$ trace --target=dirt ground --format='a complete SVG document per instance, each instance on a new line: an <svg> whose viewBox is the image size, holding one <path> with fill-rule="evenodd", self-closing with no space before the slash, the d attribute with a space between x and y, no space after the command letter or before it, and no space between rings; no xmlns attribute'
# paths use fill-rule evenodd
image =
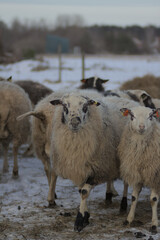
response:
<svg viewBox="0 0 160 240"><path fill-rule="evenodd" d="M3 175L1 169L0 184L0 240L59 240L64 239L86 240L109 239L118 240L135 239L141 236L141 239L152 240L160 240L160 228L158 228L158 234L152 236L149 230L151 219L151 208L149 200L149 190L145 189L142 191L136 211L135 223L129 227L123 226L123 222L125 221L127 214L120 214L119 209L122 191L122 182L119 180L115 182L115 187L119 194L120 195L113 199L113 203L108 207L104 201L105 197L105 184L99 185L92 190L88 203L90 214L90 224L79 233L74 231L74 224L80 200L78 190L69 180L58 179L56 190L57 196L56 207L53 209L48 208L47 198L48 186L42 163L36 157L30 158L25 158L20 155L19 158L19 179L12 179L12 171L13 163L10 149L9 164L10 166L9 173ZM129 209L131 201L131 188L128 198ZM3 160L2 156L0 156L0 165L2 169ZM20 151L23 152L24 148Z"/></svg>

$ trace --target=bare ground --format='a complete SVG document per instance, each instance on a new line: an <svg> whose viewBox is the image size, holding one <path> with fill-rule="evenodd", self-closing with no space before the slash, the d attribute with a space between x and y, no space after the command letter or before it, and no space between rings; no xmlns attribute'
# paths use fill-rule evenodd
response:
<svg viewBox="0 0 160 240"><path fill-rule="evenodd" d="M88 201L88 205L91 217L90 218L90 224L79 233L74 231L74 223L76 216L80 199L79 197L78 190L70 181L66 180L58 179L56 190L57 196L56 207L53 209L48 208L47 198L48 188L47 180L44 172L42 163L37 158L26 158L19 156L19 179L12 179L12 170L13 164L10 152L10 164L9 173L5 174L1 174L0 185L0 240L50 240L71 239L80 240L84 239L88 240L93 239L111 239L116 240L135 239L138 237L148 240L156 239L160 239L160 228L158 228L158 234L152 236L149 230L151 219L151 208L149 200L149 190L143 190L136 210L136 215L134 224L129 227L123 226L123 222L125 221L127 214L119 214L119 208L122 191L122 183L120 180L116 181L115 186L120 195L113 199L113 203L108 207L104 201L105 197L105 183L94 188ZM0 156L0 166L2 166L2 156ZM131 196L130 193L128 197L130 207L130 200ZM135 235L140 231L139 235Z"/></svg>

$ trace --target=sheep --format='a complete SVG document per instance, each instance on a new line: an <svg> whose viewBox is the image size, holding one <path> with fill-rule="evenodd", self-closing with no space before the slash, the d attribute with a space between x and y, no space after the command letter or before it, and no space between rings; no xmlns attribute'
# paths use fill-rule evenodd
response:
<svg viewBox="0 0 160 240"><path fill-rule="evenodd" d="M155 108L155 106L153 102L151 97L146 91L138 89L136 90L122 90L124 91L117 89L119 90L109 90L105 91L104 87L101 85L104 83L108 81L109 81L109 79L105 80L95 77L93 77L86 79L82 79L81 81L83 84L78 88L83 89L94 89L102 93L105 97L112 96L121 97L130 99L134 101L140 102L140 104L146 106L146 107Z"/></svg>
<svg viewBox="0 0 160 240"><path fill-rule="evenodd" d="M51 101L52 105L61 105L55 109L53 124L51 143L51 159L53 163L48 199L49 202L54 203L54 193L56 178L59 176L72 180L79 188L81 199L80 209L79 209L75 223L75 230L81 231L88 223L89 215L87 208L86 201L93 186L101 183L115 179L118 177L118 162L116 156L116 152L113 127L107 114L107 108L103 105L77 93L71 93L63 96L62 98ZM109 135L109 141L107 138Z"/></svg>
<svg viewBox="0 0 160 240"><path fill-rule="evenodd" d="M29 80L20 80L18 81L14 81L15 85L16 84L22 88L23 88L26 93L28 93L28 94L33 105L34 106L42 99L46 96L54 92L49 88L40 83Z"/></svg>
<svg viewBox="0 0 160 240"><path fill-rule="evenodd" d="M91 77L89 78L83 79L81 80L82 84L79 88L80 89L94 89L98 91L99 92L104 92L105 88L104 90L104 87L101 85L109 81L109 79L106 79L106 80L96 77Z"/></svg>
<svg viewBox="0 0 160 240"><path fill-rule="evenodd" d="M145 106L151 108L155 108L155 103L154 105L153 100L149 94L143 90L139 90L141 89L137 90L128 90L124 91L118 90L110 91L106 91L104 94L104 96L108 97L109 96L115 96L125 98L138 102L143 106Z"/></svg>
<svg viewBox="0 0 160 240"><path fill-rule="evenodd" d="M159 198L160 186L160 140L159 142L160 134L160 125L156 118L158 118L160 114L160 108L152 110L150 108L146 108L142 106L138 106L130 109L126 108L122 108L121 111L124 116L128 116L128 122L125 127L118 148L118 155L120 159L120 173L123 180L133 187L131 208L126 221L125 220L125 224L131 224L134 219L136 205L137 203L139 194L143 186L151 188L151 194L150 198L152 209L152 215L151 232L156 233L158 224L157 211L157 207Z"/></svg>
<svg viewBox="0 0 160 240"><path fill-rule="evenodd" d="M17 116L31 110L31 103L28 96L25 92L23 92L25 91L15 84L9 82L3 81L1 82L0 83L0 98L1 96L0 105L0 141L4 149L4 151L3 172L7 172L8 170L8 163L7 154L9 145L12 141L13 145L14 166L13 169L13 177L17 177L18 175L18 159L17 161L18 150L21 145L25 143L29 140L30 130L30 123L28 119L27 118L24 122L18 123L16 120Z"/></svg>
<svg viewBox="0 0 160 240"><path fill-rule="evenodd" d="M86 202L90 192L93 186L107 181L108 182L112 181L118 177L119 173L119 162L116 153L116 148L119 142L119 136L115 136L120 132L117 125L116 133L112 115L114 107L118 110L115 103L104 104L102 100L98 102L79 93L69 93L58 99L54 99L51 104L59 106L55 110L53 120L51 144L50 149L51 153L52 169L51 179L48 197L49 204L54 205L54 195L56 180L57 176L70 179L78 186L81 198L80 206L75 223L75 230L81 231L88 223L89 215ZM138 103L132 102L135 106ZM119 117L117 113L116 118ZM118 122L117 118L116 122Z"/></svg>

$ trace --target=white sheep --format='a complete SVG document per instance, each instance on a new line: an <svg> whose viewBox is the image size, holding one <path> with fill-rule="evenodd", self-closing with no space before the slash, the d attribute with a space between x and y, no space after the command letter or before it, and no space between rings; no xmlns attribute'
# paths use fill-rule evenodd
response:
<svg viewBox="0 0 160 240"><path fill-rule="evenodd" d="M64 93L69 91L60 91L53 93L43 99L35 106L34 111L31 111L24 114L18 117L17 120L21 120L27 117L32 115L34 117L32 120L32 141L34 146L34 150L37 156L42 162L43 163L46 174L48 181L49 184L50 182L51 167L50 164L50 144L51 134L52 122L54 114L54 110L56 106L54 108L50 103L50 101L54 99L61 98L64 94ZM79 92L84 93L90 96L93 95L96 97L100 97L101 96L99 93L89 90L88 91L84 90L76 90L76 92Z"/></svg>
<svg viewBox="0 0 160 240"><path fill-rule="evenodd" d="M118 147L118 153L120 160L120 171L122 179L126 182L133 187L132 200L131 208L129 214L125 223L130 224L134 220L135 210L138 199L139 194L143 186L151 188L151 194L150 198L152 209L152 218L151 231L156 233L158 224L157 211L157 207L159 198L160 186L160 129L160 125L156 118L158 118L160 114L160 109L153 110L141 106L130 109L126 108L121 109L124 115L124 116L128 116L128 124L125 126L120 143Z"/></svg>
<svg viewBox="0 0 160 240"><path fill-rule="evenodd" d="M108 106L102 103L98 108L99 102L77 93L73 93L62 96L62 98L51 101L53 105L59 105L61 106L56 108L54 113L51 146L51 158L53 163L50 187L48 197L49 204L54 204L54 194L57 175L71 180L79 187L81 199L80 208L75 223L75 229L79 231L88 224L89 215L86 202L90 192L94 185L96 185L106 181L111 181L119 177L119 162L116 153L116 147L119 142L119 136L116 136L115 127L112 122L113 118L112 113L116 105L109 103ZM111 106L109 110L109 106Z"/></svg>
<svg viewBox="0 0 160 240"><path fill-rule="evenodd" d="M1 97L0 104L0 141L4 149L4 153L3 172L7 172L8 170L8 161L7 156L9 145L12 141L13 145L14 166L13 169L13 176L18 176L18 159L17 161L18 150L21 145L27 142L30 134L30 123L28 119L27 118L24 122L18 123L16 120L17 116L31 110L31 103L28 96L25 92L23 92L25 91L15 84L9 82L3 81L5 82L0 82L0 99Z"/></svg>

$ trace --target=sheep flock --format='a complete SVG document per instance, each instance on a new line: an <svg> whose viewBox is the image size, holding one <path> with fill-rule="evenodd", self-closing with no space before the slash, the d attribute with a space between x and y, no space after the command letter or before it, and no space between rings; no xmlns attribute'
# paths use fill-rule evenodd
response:
<svg viewBox="0 0 160 240"><path fill-rule="evenodd" d="M20 178L21 174L18 168L18 152L21 145L25 144L33 149L34 155L42 162L48 183L48 196L46 196L49 208L58 208L58 197L56 194L56 186L58 177L72 181L79 193L79 204L76 215L74 218L73 229L77 232L85 231L87 225L90 225L90 217L93 213L89 211L87 201L93 188L98 185L106 183L105 201L109 211L112 206L113 198L116 198L117 193L114 184L114 180L121 179L123 186L123 190L117 213L123 214L124 218L123 227L131 226L135 217L136 205L138 201L138 197L143 187L149 188L151 192L150 199L152 211L152 218L149 230L152 234L156 234L158 230L158 217L157 212L160 189L160 102L159 97L148 92L146 88L136 89L132 88L128 89L124 86L120 89L114 91L106 90L103 86L108 80L93 77L86 79L82 79L80 87L72 91L66 90L53 92L52 90L42 85L38 86L35 82L29 81L10 82L6 80L0 81L0 142L2 146L1 153L4 159L3 164L3 172L8 172L8 158L7 156L10 143L13 147L13 158L14 162L13 177ZM128 186L133 188L132 195L128 196ZM129 211L128 201L126 200L131 197L131 204Z"/></svg>

